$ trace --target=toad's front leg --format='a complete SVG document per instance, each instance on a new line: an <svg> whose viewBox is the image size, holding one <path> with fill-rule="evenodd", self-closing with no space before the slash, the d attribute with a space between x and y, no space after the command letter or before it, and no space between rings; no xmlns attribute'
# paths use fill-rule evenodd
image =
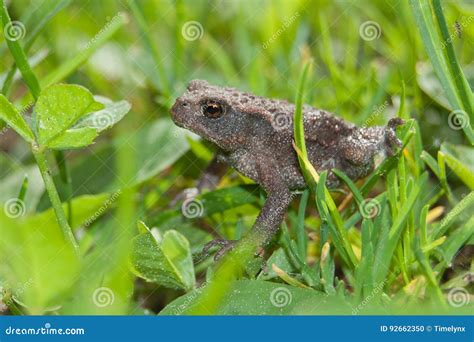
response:
<svg viewBox="0 0 474 342"><path fill-rule="evenodd" d="M252 242L260 246L266 246L277 232L283 220L289 205L292 199L291 193L278 171L271 167L263 166L260 173L263 177L261 186L262 185L267 193L267 198L263 207L251 231L246 239L252 240Z"/></svg>
<svg viewBox="0 0 474 342"><path fill-rule="evenodd" d="M252 228L248 235L243 238L243 242L251 244L255 246L266 246L277 232L283 220L288 207L292 199L291 193L284 181L277 167L271 164L263 164L257 165L258 181L267 193L267 199ZM207 254L210 248L214 246L219 246L220 248L216 254L215 259L219 258L236 245L237 241L231 241L220 239L209 242L205 247L203 251Z"/></svg>

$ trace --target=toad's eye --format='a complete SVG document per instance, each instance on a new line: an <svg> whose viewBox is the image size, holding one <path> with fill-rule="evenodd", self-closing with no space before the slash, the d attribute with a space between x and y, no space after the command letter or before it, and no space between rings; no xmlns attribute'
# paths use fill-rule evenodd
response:
<svg viewBox="0 0 474 342"><path fill-rule="evenodd" d="M220 103L213 101L208 101L201 106L202 113L207 117L215 119L220 117L224 115L225 114L225 110L224 106Z"/></svg>

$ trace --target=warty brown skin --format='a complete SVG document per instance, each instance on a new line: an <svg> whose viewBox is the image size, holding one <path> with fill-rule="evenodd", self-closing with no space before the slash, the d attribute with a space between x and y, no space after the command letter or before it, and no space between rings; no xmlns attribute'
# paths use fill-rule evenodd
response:
<svg viewBox="0 0 474 342"><path fill-rule="evenodd" d="M287 101L264 98L232 88L214 86L203 80L193 80L189 84L186 92L177 99L171 110L173 122L193 132L216 145L219 153L209 167L207 175L197 188L211 187L225 171L224 162L262 186L267 194L267 199L253 227L252 237L257 239L260 245L266 244L278 230L292 197L291 191L304 189L306 185L299 167L297 156L292 144L293 138L293 115L295 106ZM328 170L328 187L336 187L339 183L337 177L330 171L335 168L343 171L353 180L365 177L374 169L374 158L377 154L392 155L394 146L401 146L394 129L404 121L397 118L390 120L386 127L377 126L373 127L359 128L325 111L306 105L303 108L305 137L309 159L318 172ZM233 246L224 240L217 240L207 245L206 252L213 244L223 247L216 256L220 256Z"/></svg>

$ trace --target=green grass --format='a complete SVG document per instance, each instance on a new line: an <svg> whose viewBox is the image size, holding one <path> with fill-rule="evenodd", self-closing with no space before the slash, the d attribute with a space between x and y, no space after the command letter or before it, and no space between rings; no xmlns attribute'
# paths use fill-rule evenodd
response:
<svg viewBox="0 0 474 342"><path fill-rule="evenodd" d="M18 21L25 25L22 39L8 40L0 33L0 118L0 189L0 275L1 299L10 314L461 314L471 312L474 230L474 166L472 92L474 70L470 64L474 50L473 7L467 2L416 1L344 2L309 1L233 2L225 7L219 2L171 1L102 1L98 2L17 0L1 10L2 27ZM228 171L216 188L185 203L173 201L183 189L193 186L212 157L213 146L174 126L169 117L169 108L192 78L296 102L294 147L310 189L295 197L279 233L266 250L264 258L254 256L254 248L243 244L216 264L210 257L196 263L196 258L206 242L220 236L232 239L246 233L251 227L266 197L262 189L234 171ZM365 179L353 182L342 171L334 171L344 186L332 192L325 187L326 171L318 174L307 158L302 121L302 105L306 103L328 110L360 126L384 125L395 115L407 121L397 132L404 146L384 161ZM90 102L90 106L104 106L113 114L105 128L94 127L99 107L80 112L68 96L77 91L76 99L92 101L91 93L104 95L116 102ZM62 112L83 118L60 127L36 124L46 117L58 118ZM375 36L362 30L364 22L375 22ZM133 105L130 113L120 122L127 108L122 99ZM197 36L183 29L192 24ZM83 86L57 86L58 82Z"/></svg>

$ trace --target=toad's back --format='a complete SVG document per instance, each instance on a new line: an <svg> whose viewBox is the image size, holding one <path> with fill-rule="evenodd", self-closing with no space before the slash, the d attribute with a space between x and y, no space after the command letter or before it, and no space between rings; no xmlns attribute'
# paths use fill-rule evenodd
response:
<svg viewBox="0 0 474 342"><path fill-rule="evenodd" d="M282 179L291 190L305 186L299 167L296 154L292 146L293 136L293 118L295 106L287 101L265 98L232 88L213 86L205 81L195 80L190 83L187 92L178 98L172 110L174 120L177 124L189 129L215 144L220 148L224 160L242 173L261 184L263 175L258 169L259 165L265 164L278 170ZM318 172L335 168L343 171L353 179L364 177L373 169L375 153L391 152L391 143L399 144L392 127L358 128L354 125L334 116L328 112L306 105L303 107L305 135L309 159ZM337 178L330 172L328 179L330 187L337 185Z"/></svg>

